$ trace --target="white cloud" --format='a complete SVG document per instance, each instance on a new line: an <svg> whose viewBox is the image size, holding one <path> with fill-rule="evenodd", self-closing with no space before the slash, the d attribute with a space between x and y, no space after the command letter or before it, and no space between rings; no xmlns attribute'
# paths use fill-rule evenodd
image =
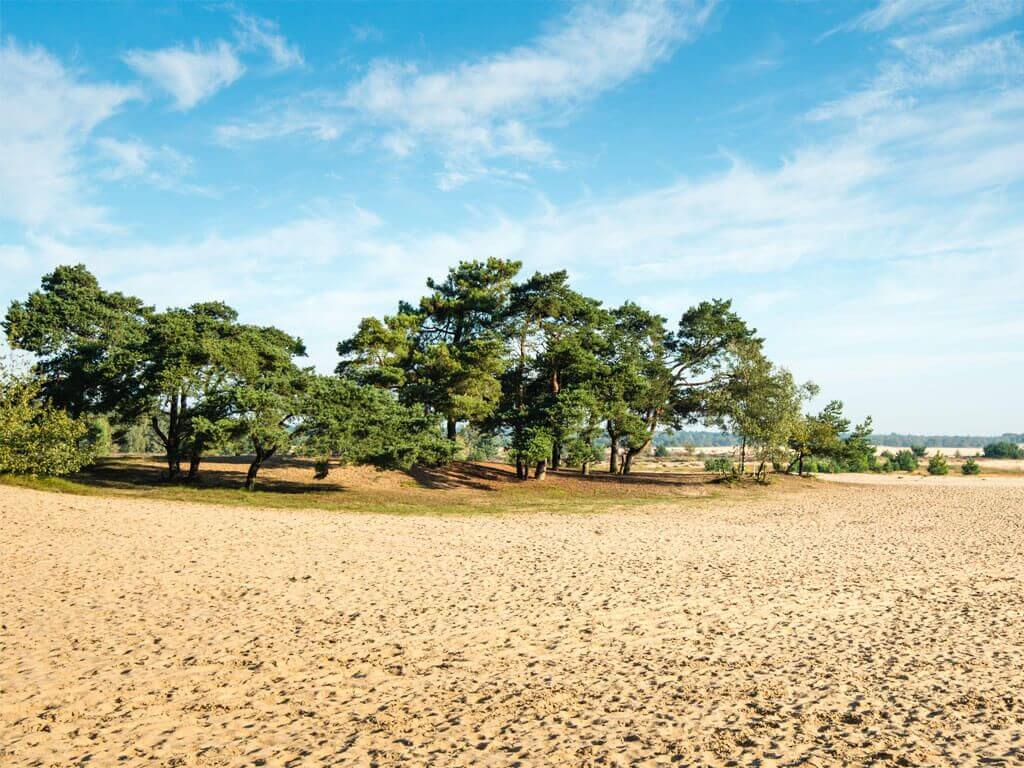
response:
<svg viewBox="0 0 1024 768"><path fill-rule="evenodd" d="M305 62L298 46L290 43L279 33L277 23L244 13L240 13L235 16L238 27L237 36L241 50L253 50L262 49L269 55L276 66L282 69L304 66Z"/></svg>
<svg viewBox="0 0 1024 768"><path fill-rule="evenodd" d="M411 62L375 61L366 75L347 90L345 103L367 122L439 142L446 153L478 153L485 156L516 155L535 161L548 157L551 148L531 134L520 118L554 107L561 108L584 101L615 87L667 57L679 43L694 36L707 21L713 4L677 3L643 0L616 6L589 4L577 6L560 25L528 45L446 70L426 72Z"/></svg>
<svg viewBox="0 0 1024 768"><path fill-rule="evenodd" d="M213 195L211 190L184 181L191 174L193 163L192 158L166 145L155 147L137 139L120 140L109 137L97 138L94 143L104 164L98 175L106 181L140 181L160 189L188 194Z"/></svg>
<svg viewBox="0 0 1024 768"><path fill-rule="evenodd" d="M188 110L238 79L244 72L244 67L229 44L223 41L219 41L206 50L196 42L191 49L179 46L156 50L130 50L123 56L125 63L141 75L151 80L158 86L172 95L178 110Z"/></svg>
<svg viewBox="0 0 1024 768"><path fill-rule="evenodd" d="M587 2L577 5L556 25L529 44L447 69L430 71L413 62L378 60L371 63L367 72L340 93L318 93L286 101L251 120L220 126L218 135L223 141L257 140L303 133L325 141L339 137L341 130L318 130L325 124L363 129L384 148L402 158L423 145L437 149L446 167L438 176L438 186L448 189L485 174L506 175L510 172L492 165L497 160L512 160L557 165L554 148L537 134L537 124L564 116L566 112L646 71L669 56L679 44L694 37L706 24L715 5L714 0L626 0L617 3Z"/></svg>
<svg viewBox="0 0 1024 768"><path fill-rule="evenodd" d="M105 214L101 208L89 202L79 172L79 150L96 126L108 119L140 94L133 88L111 83L86 82L81 73L68 69L57 59L40 47L23 47L10 39L0 44L0 104L4 105L0 125L0 217L31 227L47 226L57 231L68 231L105 225Z"/></svg>

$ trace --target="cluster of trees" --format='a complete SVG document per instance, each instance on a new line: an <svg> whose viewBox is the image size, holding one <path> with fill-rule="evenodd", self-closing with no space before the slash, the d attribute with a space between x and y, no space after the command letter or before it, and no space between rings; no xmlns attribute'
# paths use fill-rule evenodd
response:
<svg viewBox="0 0 1024 768"><path fill-rule="evenodd" d="M334 456L345 460L394 465L442 461L451 456L450 446L437 434L429 414L403 406L384 393L341 378L321 376L297 363L306 353L300 340L276 328L239 323L236 311L221 302L209 302L160 312L134 297L104 290L85 266L61 266L43 278L41 289L10 305L3 324L11 347L35 353L36 388L29 398L65 415L71 424L84 425L87 418L101 416L112 421L120 438L143 427L149 431L165 455L168 479L195 479L204 455L229 443L245 442L253 454L246 485L253 488L259 468L270 457L300 442L310 453Z"/></svg>
<svg viewBox="0 0 1024 768"><path fill-rule="evenodd" d="M1024 450L1015 442L1005 440L988 443L984 446L983 451L984 456L988 458L1000 458L1019 459L1024 458Z"/></svg>
<svg viewBox="0 0 1024 768"><path fill-rule="evenodd" d="M548 469L568 464L586 473L607 449L609 473L630 474L635 460L664 429L703 423L735 436L756 460L760 477L795 444L804 456L812 452L848 455L855 452L869 434L869 421L844 439L840 434L849 428L837 401L816 417L802 414L803 403L818 392L814 385L796 383L791 374L765 358L761 340L724 300L705 301L685 311L673 328L666 319L631 302L609 308L571 288L566 272L536 273L519 282L519 262L493 259L458 264L444 279L427 281L430 292L416 302L402 301L393 315L365 318L352 337L340 343L338 375L390 392L398 402L443 416L448 437L454 439L458 423L468 423L484 434L505 436L518 477L544 477Z"/></svg>
<svg viewBox="0 0 1024 768"><path fill-rule="evenodd" d="M262 463L277 453L299 450L321 457L391 466L446 462L454 455L456 436L481 457L502 441L519 477L541 477L566 463L585 472L608 451L610 472L626 474L659 432L699 424L736 436L743 448L740 465L751 455L761 479L772 464L802 471L809 456L867 466L869 421L852 429L836 400L818 414L803 414L804 403L818 393L814 384L800 384L764 356L762 341L726 300L705 301L683 312L676 325L632 302L609 308L573 289L564 270L520 279L520 262L492 259L459 263L442 279L427 281L428 292L416 302L402 301L394 314L362 319L354 335L337 345L341 360L333 377L299 365L305 353L302 341L276 328L240 323L236 311L218 301L159 311L132 296L104 290L84 266L62 266L43 278L41 289L10 306L3 324L11 346L34 353L41 386L37 396L74 420L103 416L113 424L113 439L149 439L138 432L146 429L164 452L169 479L197 477L204 454L244 441L254 456L246 486L252 487Z"/></svg>

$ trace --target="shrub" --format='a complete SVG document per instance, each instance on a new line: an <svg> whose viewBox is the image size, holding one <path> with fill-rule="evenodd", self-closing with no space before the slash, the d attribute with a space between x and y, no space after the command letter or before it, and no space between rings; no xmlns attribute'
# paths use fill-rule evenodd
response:
<svg viewBox="0 0 1024 768"><path fill-rule="evenodd" d="M964 475L976 475L980 474L981 468L977 461L973 457L969 457L961 466L961 470Z"/></svg>
<svg viewBox="0 0 1024 768"><path fill-rule="evenodd" d="M41 382L33 376L16 374L0 366L0 473L48 475L61 475L77 471L93 459L93 453L87 439L88 427L83 421L72 418L65 412L41 400L39 396Z"/></svg>
<svg viewBox="0 0 1024 768"><path fill-rule="evenodd" d="M926 456L927 450L926 446L922 445L911 445L910 449L914 456L918 458L922 458Z"/></svg>
<svg viewBox="0 0 1024 768"><path fill-rule="evenodd" d="M902 471L912 472L916 470L918 465L917 456L910 450L901 450L894 456L894 462L897 468Z"/></svg>
<svg viewBox="0 0 1024 768"><path fill-rule="evenodd" d="M1024 451L1015 443L1008 441L999 441L985 445L983 451L985 457L990 458L1000 458L1019 459L1024 458Z"/></svg>
<svg viewBox="0 0 1024 768"><path fill-rule="evenodd" d="M721 474L727 474L733 470L733 462L730 457L721 456L708 458L704 462L705 471L714 472Z"/></svg>
<svg viewBox="0 0 1024 768"><path fill-rule="evenodd" d="M670 456L670 451L668 447L664 445L656 445L654 452L654 456L658 458L666 458Z"/></svg>
<svg viewBox="0 0 1024 768"><path fill-rule="evenodd" d="M949 470L947 459L940 451L929 459L928 468L928 473L931 475L947 475Z"/></svg>

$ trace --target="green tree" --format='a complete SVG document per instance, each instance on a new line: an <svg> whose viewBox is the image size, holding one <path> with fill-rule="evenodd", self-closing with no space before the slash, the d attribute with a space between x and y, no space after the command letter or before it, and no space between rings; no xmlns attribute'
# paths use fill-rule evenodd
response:
<svg viewBox="0 0 1024 768"><path fill-rule="evenodd" d="M928 463L928 473L931 475L947 475L949 470L947 458L940 452L936 452L930 459Z"/></svg>
<svg viewBox="0 0 1024 768"><path fill-rule="evenodd" d="M26 300L10 303L2 326L12 348L30 351L37 357L35 367L41 378L41 394L56 407L67 410L72 417L113 412L121 403L138 396L139 370L143 359L147 325L154 310L134 297L101 289L97 280L83 265L60 266L43 277L40 290L31 293Z"/></svg>
<svg viewBox="0 0 1024 768"><path fill-rule="evenodd" d="M732 432L741 436L745 447L752 447L759 462L756 474L759 481L766 481L768 464L778 460L800 422L802 405L813 391L813 385L797 385L789 372L772 364L762 356L756 355L742 361L733 369L729 385L718 392L719 402L713 406L713 410Z"/></svg>
<svg viewBox="0 0 1024 768"><path fill-rule="evenodd" d="M981 473L981 468L978 462L973 457L969 457L961 466L962 475L977 475Z"/></svg>
<svg viewBox="0 0 1024 768"><path fill-rule="evenodd" d="M1024 458L1024 449L1010 441L997 441L986 444L983 449L983 455L987 458L1000 458L1017 459Z"/></svg>
<svg viewBox="0 0 1024 768"><path fill-rule="evenodd" d="M28 374L19 374L0 363L0 473L47 475L61 475L77 471L92 460L94 452L87 439L88 425L84 420L71 417L68 413L45 399L41 378Z"/></svg>
<svg viewBox="0 0 1024 768"><path fill-rule="evenodd" d="M305 448L312 453L322 457L322 474L326 474L329 459L336 459L345 464L370 464L383 468L407 469L415 465L435 466L450 461L457 446L441 434L437 416L398 402L392 393L380 388L364 385L342 378L317 376L310 379L299 432Z"/></svg>

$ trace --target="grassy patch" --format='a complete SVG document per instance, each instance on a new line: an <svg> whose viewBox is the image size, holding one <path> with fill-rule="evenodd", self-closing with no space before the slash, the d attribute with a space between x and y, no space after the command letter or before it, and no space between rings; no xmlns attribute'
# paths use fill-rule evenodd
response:
<svg viewBox="0 0 1024 768"><path fill-rule="evenodd" d="M105 459L90 470L68 478L0 476L0 483L46 491L88 496L139 498L257 508L310 509L364 513L448 515L499 514L518 512L579 513L705 501L722 496L758 496L773 490L742 483L726 488L699 474L668 476L633 476L623 479L598 474L588 480L571 473L551 473L546 481L518 481L502 466L459 463L441 470L403 472L379 472L362 468L333 469L329 481L313 481L311 466L302 460L287 459L261 472L262 485L250 493L240 488L246 462L242 459L212 459L204 464L198 483L182 484L162 482L159 462L143 457Z"/></svg>

